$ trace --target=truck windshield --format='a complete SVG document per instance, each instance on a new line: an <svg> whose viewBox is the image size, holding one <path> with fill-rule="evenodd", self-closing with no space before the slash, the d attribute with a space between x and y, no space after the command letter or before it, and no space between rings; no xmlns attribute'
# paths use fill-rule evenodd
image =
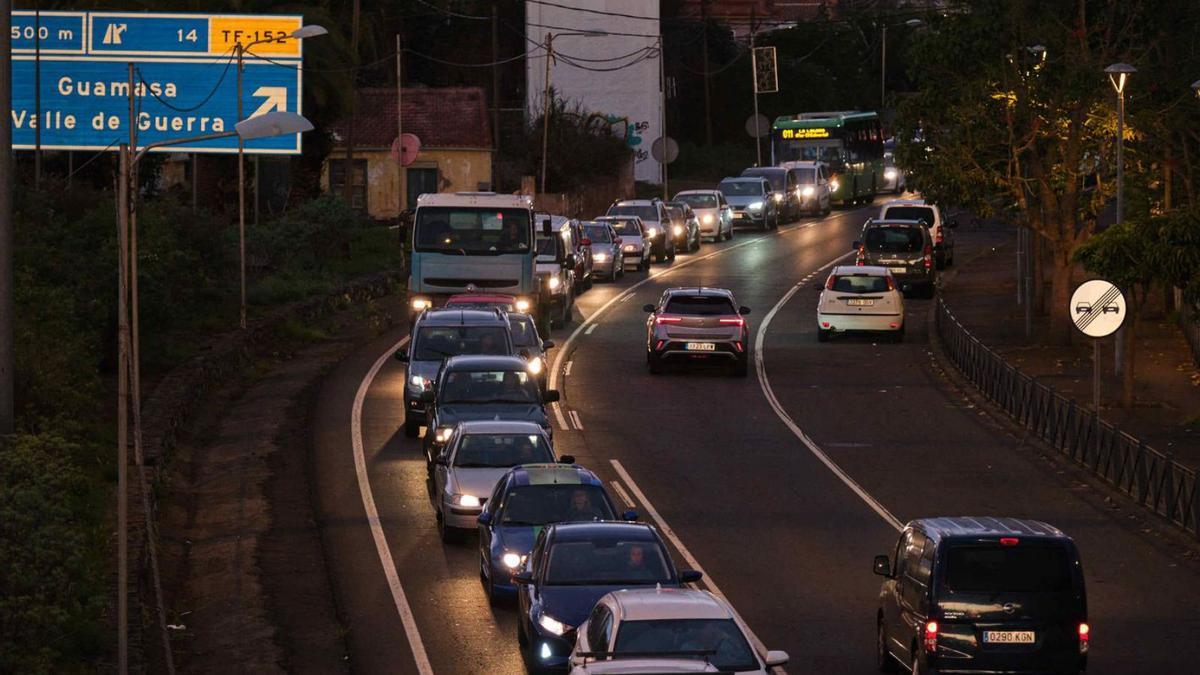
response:
<svg viewBox="0 0 1200 675"><path fill-rule="evenodd" d="M531 228L529 211L521 209L494 209L474 207L431 207L418 207L415 225L414 240L414 250L421 252L440 252L463 255L488 255L526 253L530 252Z"/></svg>

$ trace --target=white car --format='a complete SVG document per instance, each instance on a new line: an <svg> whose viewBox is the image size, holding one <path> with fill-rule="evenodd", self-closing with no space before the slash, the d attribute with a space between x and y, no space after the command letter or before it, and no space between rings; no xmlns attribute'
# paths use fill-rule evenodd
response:
<svg viewBox="0 0 1200 675"><path fill-rule="evenodd" d="M512 467L525 464L552 463L556 461L549 437L539 425L534 422L479 420L461 422L452 432L441 452L434 456L428 468L429 493L443 540L450 540L458 533L476 529L478 516L497 483ZM564 457L564 461L574 458Z"/></svg>
<svg viewBox="0 0 1200 675"><path fill-rule="evenodd" d="M878 220L907 220L924 221L929 229L937 269L942 269L953 264L954 254L954 238L949 230L958 227L955 219L944 220L938 207L921 199L902 199L887 202L881 208Z"/></svg>
<svg viewBox="0 0 1200 675"><path fill-rule="evenodd" d="M789 658L786 652L772 650L762 655L753 647L746 628L729 605L709 592L687 588L658 589L644 588L610 592L600 599L586 621L577 630L576 643L568 662L572 674L715 672L732 673L768 673L773 667L785 665Z"/></svg>
<svg viewBox="0 0 1200 675"><path fill-rule="evenodd" d="M817 306L818 340L825 343L834 332L856 332L861 331L887 333L895 343L902 341L905 329L905 320L903 294L888 268L875 266L837 266L831 272L822 289Z"/></svg>
<svg viewBox="0 0 1200 675"><path fill-rule="evenodd" d="M830 172L828 167L824 162L816 161L789 161L779 165L787 169L795 176L799 203L799 211L811 215L828 215L832 208L832 187L830 181Z"/></svg>
<svg viewBox="0 0 1200 675"><path fill-rule="evenodd" d="M672 200L687 203L695 214L699 222L701 237L719 241L732 238L732 232L733 210L719 190L688 190L677 193Z"/></svg>

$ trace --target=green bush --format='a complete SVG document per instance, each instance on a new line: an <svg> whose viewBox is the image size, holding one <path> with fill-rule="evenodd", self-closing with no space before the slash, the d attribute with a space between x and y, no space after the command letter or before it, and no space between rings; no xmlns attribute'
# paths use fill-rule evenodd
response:
<svg viewBox="0 0 1200 675"><path fill-rule="evenodd" d="M285 271L324 272L337 260L349 258L351 254L350 245L356 231L363 228L367 222L341 199L332 195L326 195L289 210L278 219L247 229L247 244L249 260L257 273L265 274Z"/></svg>
<svg viewBox="0 0 1200 675"><path fill-rule="evenodd" d="M0 445L0 672L55 672L83 670L104 651L104 636L98 632L101 622L97 621L105 602L104 539L99 529L85 525L79 514L96 511L99 504L90 481L74 464L84 449L56 435L19 435Z"/></svg>

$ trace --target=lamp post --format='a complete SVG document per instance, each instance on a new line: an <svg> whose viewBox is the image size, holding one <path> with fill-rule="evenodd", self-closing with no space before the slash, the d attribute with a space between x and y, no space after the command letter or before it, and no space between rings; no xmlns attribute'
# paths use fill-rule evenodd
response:
<svg viewBox="0 0 1200 675"><path fill-rule="evenodd" d="M238 139L239 249L240 290L239 327L245 330L247 323L246 278L245 237L245 197L244 140L239 134ZM244 119L243 102L243 78L244 56L247 50L257 45L269 42L282 42L277 38L262 38L243 45L238 41L234 46L237 63L236 83L237 109L236 113L239 124ZM322 26L313 24L303 26L293 31L287 39L301 40L305 38L325 35L329 32ZM256 189L256 201L258 196Z"/></svg>
<svg viewBox="0 0 1200 675"><path fill-rule="evenodd" d="M906 26L911 28L915 28L924 25L924 21L920 19L914 18L901 23L893 24L883 24L881 34L881 66L880 89L880 110L882 111L886 105L885 92L886 70L886 40L887 30L889 26Z"/></svg>
<svg viewBox="0 0 1200 675"><path fill-rule="evenodd" d="M131 403L133 408L133 436L136 443L140 436L140 399L130 401L129 394L130 375L137 371L131 367L130 358L131 345L139 340L136 332L130 333L129 306L137 307L136 285L130 283L130 256L131 184L137 165L149 151L162 147L213 140L238 136L239 142L311 131L314 125L301 115L284 111L274 111L266 114L238 122L233 131L176 139L167 139L150 143L138 150L125 143L119 145L120 169L118 192L118 267L119 279L118 326L118 487L118 661L122 673L127 667L128 629L127 605L127 572L128 488L127 481L129 412ZM142 458L138 452L139 466Z"/></svg>
<svg viewBox="0 0 1200 675"><path fill-rule="evenodd" d="M1123 221L1124 166L1123 161L1125 104L1124 99L1124 90L1128 76L1136 72L1136 68L1128 64L1119 63L1108 66L1104 71L1108 75L1118 96L1117 161L1116 225Z"/></svg>

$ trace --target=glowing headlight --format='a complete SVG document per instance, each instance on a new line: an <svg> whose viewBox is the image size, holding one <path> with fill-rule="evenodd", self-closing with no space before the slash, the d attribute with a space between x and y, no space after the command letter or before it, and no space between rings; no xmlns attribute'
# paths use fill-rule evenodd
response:
<svg viewBox="0 0 1200 675"><path fill-rule="evenodd" d="M761 210L764 206L764 202L760 201L751 203L747 206L748 210L753 211Z"/></svg>
<svg viewBox="0 0 1200 675"><path fill-rule="evenodd" d="M885 179L890 181L896 179L898 175L896 169L892 168L887 168L884 173Z"/></svg>
<svg viewBox="0 0 1200 675"><path fill-rule="evenodd" d="M635 252L636 250L635 246L633 245L625 245L623 249L626 252Z"/></svg>
<svg viewBox="0 0 1200 675"><path fill-rule="evenodd" d="M467 494L462 494L460 495L451 495L451 503L459 506L471 508L475 507L479 507L481 503L479 498L475 496Z"/></svg>
<svg viewBox="0 0 1200 675"><path fill-rule="evenodd" d="M559 636L564 635L570 627L544 613L539 617L539 625L549 632Z"/></svg>
<svg viewBox="0 0 1200 675"><path fill-rule="evenodd" d="M831 180L829 183L830 191L835 192L839 190L840 186L839 182L836 180Z"/></svg>
<svg viewBox="0 0 1200 675"><path fill-rule="evenodd" d="M783 195L780 193L775 193L773 196L774 201L779 202L783 201Z"/></svg>
<svg viewBox="0 0 1200 675"><path fill-rule="evenodd" d="M527 364L527 369L531 374L536 375L540 374L543 368L542 363L540 358L532 358Z"/></svg>
<svg viewBox="0 0 1200 675"><path fill-rule="evenodd" d="M657 236L658 232L657 228L648 228L647 237L651 239L655 238Z"/></svg>
<svg viewBox="0 0 1200 675"><path fill-rule="evenodd" d="M448 440L453 430L453 427L439 427L435 433L435 440L439 443L446 443Z"/></svg>
<svg viewBox="0 0 1200 675"><path fill-rule="evenodd" d="M812 197L815 193L815 188L812 186L807 186L802 189L802 196L807 197Z"/></svg>
<svg viewBox="0 0 1200 675"><path fill-rule="evenodd" d="M551 290L555 290L561 285L561 281L559 277L555 276L549 277L547 282L548 286Z"/></svg>
<svg viewBox="0 0 1200 675"><path fill-rule="evenodd" d="M412 298L411 305L412 309L419 312L429 308L433 305L430 300L426 298L419 298Z"/></svg>
<svg viewBox="0 0 1200 675"><path fill-rule="evenodd" d="M525 298L518 298L515 303L515 309L520 313L527 313L531 307L531 304L529 300Z"/></svg>
<svg viewBox="0 0 1200 675"><path fill-rule="evenodd" d="M603 263L609 261L609 255L605 253L597 253L593 255L594 262Z"/></svg>
<svg viewBox="0 0 1200 675"><path fill-rule="evenodd" d="M684 230L683 226L675 225L673 228L673 233L675 236L679 236L683 234Z"/></svg>
<svg viewBox="0 0 1200 675"><path fill-rule="evenodd" d="M424 389L430 382L429 380L419 375L413 375L410 379L410 384L415 387L419 389Z"/></svg>
<svg viewBox="0 0 1200 675"><path fill-rule="evenodd" d="M501 561L504 566L514 570L518 568L524 561L524 556L511 552L505 552L501 558Z"/></svg>
<svg viewBox="0 0 1200 675"><path fill-rule="evenodd" d="M702 216L702 222L705 224L711 224L713 221L713 216L710 214L706 214Z"/></svg>

